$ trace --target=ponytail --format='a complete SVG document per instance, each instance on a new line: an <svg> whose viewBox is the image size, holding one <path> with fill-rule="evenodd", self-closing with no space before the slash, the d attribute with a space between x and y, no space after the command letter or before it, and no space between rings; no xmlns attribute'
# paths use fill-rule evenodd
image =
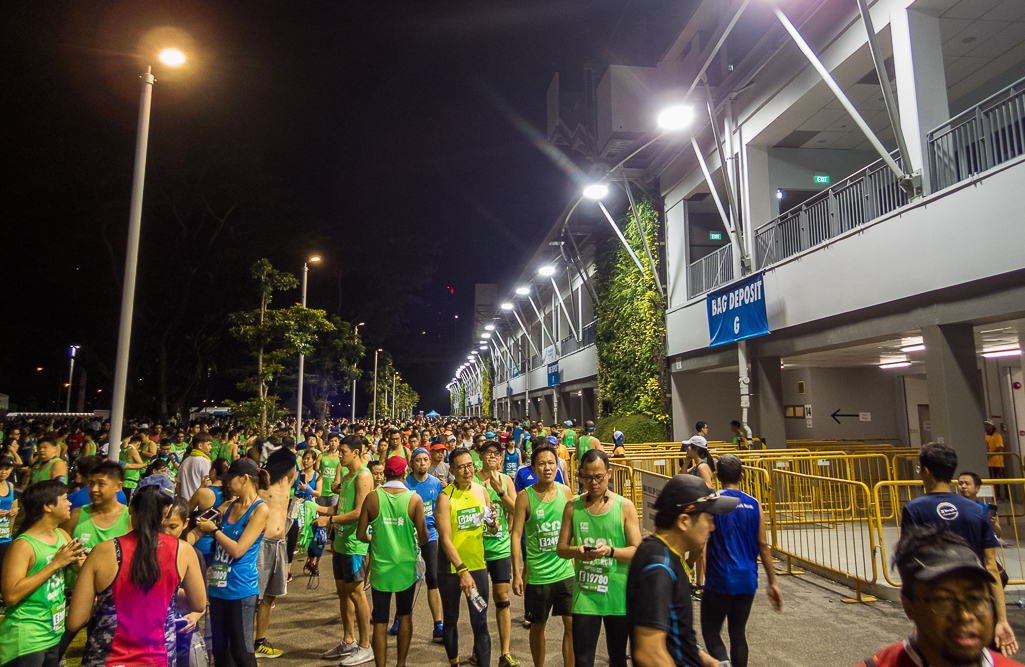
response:
<svg viewBox="0 0 1025 667"><path fill-rule="evenodd" d="M133 556L129 574L132 584L148 593L160 579L161 574L157 549L159 542L159 536L163 531L164 510L172 504L172 498L155 486L148 486L137 490L132 496L130 503L132 514L132 526L137 539L137 546Z"/></svg>

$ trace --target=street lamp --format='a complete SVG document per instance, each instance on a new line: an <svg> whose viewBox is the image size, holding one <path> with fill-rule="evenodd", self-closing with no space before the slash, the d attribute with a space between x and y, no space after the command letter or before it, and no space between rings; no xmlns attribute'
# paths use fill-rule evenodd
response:
<svg viewBox="0 0 1025 667"><path fill-rule="evenodd" d="M373 399L372 420L372 424L376 425L376 416L377 394L377 383L378 361L378 354L384 350L382 349L375 350L374 365Z"/></svg>
<svg viewBox="0 0 1025 667"><path fill-rule="evenodd" d="M68 387L68 392L66 404L66 412L70 414L70 404L72 389L73 375L76 351L81 347L73 344L70 348L70 365Z"/></svg>
<svg viewBox="0 0 1025 667"><path fill-rule="evenodd" d="M297 445L300 441L301 431L304 382L304 353L300 351L299 357L298 370L297 409L297 418L295 432L295 441ZM304 262L301 286L301 305L305 310L307 299L307 279L309 263L320 263L321 257L317 255L313 255L308 260L308 262Z"/></svg>
<svg viewBox="0 0 1025 667"><path fill-rule="evenodd" d="M507 311L511 311L513 308L513 304L507 302L500 305L501 309Z"/></svg>
<svg viewBox="0 0 1025 667"><path fill-rule="evenodd" d="M119 459L127 379L140 232L152 92L155 80L150 66L141 77L142 81L129 222L119 330L110 421L108 459L115 461ZM185 63L185 56L180 50L169 48L161 51L158 57L163 64L174 67Z"/></svg>
<svg viewBox="0 0 1025 667"><path fill-rule="evenodd" d="M391 415L391 419L394 420L395 416L395 397L397 381L400 378L396 372L393 376L392 396Z"/></svg>
<svg viewBox="0 0 1025 667"><path fill-rule="evenodd" d="M609 192L608 186L603 183L594 183L585 187L582 192L583 196L589 199L596 200L601 200L608 196Z"/></svg>
<svg viewBox="0 0 1025 667"><path fill-rule="evenodd" d="M352 385L352 401L351 422L355 425L356 399L356 379L354 378ZM363 322L359 322L354 328L354 336L358 341L358 330L360 326L364 326L366 324Z"/></svg>
<svg viewBox="0 0 1025 667"><path fill-rule="evenodd" d="M556 271L555 267L550 265L539 267L538 274L544 277L553 277Z"/></svg>

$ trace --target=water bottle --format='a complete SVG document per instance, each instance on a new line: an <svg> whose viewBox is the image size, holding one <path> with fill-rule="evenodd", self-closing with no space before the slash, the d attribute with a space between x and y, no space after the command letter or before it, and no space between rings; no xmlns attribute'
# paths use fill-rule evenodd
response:
<svg viewBox="0 0 1025 667"><path fill-rule="evenodd" d="M474 588L470 597L470 601L479 613L484 613L487 607L487 603L480 594L476 588Z"/></svg>
<svg viewBox="0 0 1025 667"><path fill-rule="evenodd" d="M1021 598L1015 603L1016 605L1017 606L1021 608L1025 608L1025 598Z"/></svg>

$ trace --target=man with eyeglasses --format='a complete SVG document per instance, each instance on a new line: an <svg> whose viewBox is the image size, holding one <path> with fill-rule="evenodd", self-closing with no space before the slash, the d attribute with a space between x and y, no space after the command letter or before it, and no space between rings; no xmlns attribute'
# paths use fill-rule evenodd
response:
<svg viewBox="0 0 1025 667"><path fill-rule="evenodd" d="M597 645L603 623L610 667L627 667L626 651L629 627L626 617L626 581L629 564L641 539L636 509L630 501L608 490L610 471L608 457L604 451L591 449L582 458L578 476L586 492L564 507L557 551L559 557L574 561L576 572L573 588L573 645L576 667L590 667L594 664Z"/></svg>
<svg viewBox="0 0 1025 667"><path fill-rule="evenodd" d="M988 648L994 642L997 602L990 592L996 580L966 541L956 534L937 525L904 526L891 563L901 577L901 600L906 616L915 624L912 637L883 649L857 667L1005 667L1019 664Z"/></svg>
<svg viewBox="0 0 1025 667"><path fill-rule="evenodd" d="M925 488L926 494L906 503L902 511L900 527L902 531L912 526L933 525L959 535L970 547L993 576L991 592L996 604L995 634L997 647L1006 655L1012 655L1018 651L1018 645L1013 630L1007 620L1004 592L999 582L999 571L996 558L996 550L999 544L986 512L977 504L950 491L950 483L958 464L956 452L949 446L939 443L931 443L922 447L919 454L919 471Z"/></svg>

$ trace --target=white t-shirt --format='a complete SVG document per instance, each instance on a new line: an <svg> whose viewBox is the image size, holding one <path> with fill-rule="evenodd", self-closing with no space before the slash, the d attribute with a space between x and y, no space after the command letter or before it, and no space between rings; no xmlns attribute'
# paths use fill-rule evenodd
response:
<svg viewBox="0 0 1025 667"><path fill-rule="evenodd" d="M182 463L179 469L177 477L179 491L179 495L186 499L190 499L195 492L201 487L203 477L209 474L211 462L207 457L201 456L189 456Z"/></svg>

